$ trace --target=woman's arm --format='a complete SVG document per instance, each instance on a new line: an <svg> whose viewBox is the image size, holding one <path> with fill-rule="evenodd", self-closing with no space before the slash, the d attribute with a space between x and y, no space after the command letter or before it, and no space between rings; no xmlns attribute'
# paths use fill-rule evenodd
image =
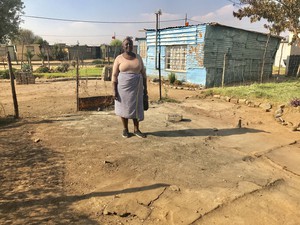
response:
<svg viewBox="0 0 300 225"><path fill-rule="evenodd" d="M146 69L143 63L143 60L142 59L138 54L139 60L141 64L142 70L141 68L141 73L143 77L144 94L145 95L149 94L148 93L147 88L147 80Z"/></svg>
<svg viewBox="0 0 300 225"><path fill-rule="evenodd" d="M119 64L118 57L117 57L114 62L113 66L112 75L112 84L113 96L115 100L118 100L118 96L117 83L118 85L117 78L118 76L120 71L119 70Z"/></svg>

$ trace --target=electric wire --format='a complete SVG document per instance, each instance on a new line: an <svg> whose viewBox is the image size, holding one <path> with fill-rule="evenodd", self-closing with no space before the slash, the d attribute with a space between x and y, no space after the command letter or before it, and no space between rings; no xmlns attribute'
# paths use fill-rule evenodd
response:
<svg viewBox="0 0 300 225"><path fill-rule="evenodd" d="M36 16L28 15L20 15L23 17L36 19L51 20L56 21L73 22L91 23L106 24L142 24L157 23L154 21L102 21L86 20L68 19L57 18L49 17ZM159 21L162 22L171 22L182 21L185 19L178 19L176 20L171 20Z"/></svg>

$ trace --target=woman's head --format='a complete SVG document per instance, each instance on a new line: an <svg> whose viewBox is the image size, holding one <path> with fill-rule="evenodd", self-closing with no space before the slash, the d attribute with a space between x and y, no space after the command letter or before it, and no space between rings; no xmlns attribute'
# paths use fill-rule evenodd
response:
<svg viewBox="0 0 300 225"><path fill-rule="evenodd" d="M132 52L133 50L133 41L131 37L127 37L123 40L122 45L124 52Z"/></svg>

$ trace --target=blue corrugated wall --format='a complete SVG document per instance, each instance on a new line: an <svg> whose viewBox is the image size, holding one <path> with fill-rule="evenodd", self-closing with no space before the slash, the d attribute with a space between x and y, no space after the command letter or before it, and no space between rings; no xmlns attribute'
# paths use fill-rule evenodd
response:
<svg viewBox="0 0 300 225"><path fill-rule="evenodd" d="M167 79L170 72L175 72L177 79L196 84L200 84L205 86L206 78L206 70L203 65L204 52L203 52L205 32L206 30L206 25L197 25L193 26L163 29L158 33L158 47L160 44L161 60L161 76ZM173 71L165 69L165 64L166 46L174 46L177 45L187 45L186 67L186 71ZM156 46L156 31L152 30L146 32L147 48L147 58L145 62L148 76L158 76L158 71L155 66Z"/></svg>

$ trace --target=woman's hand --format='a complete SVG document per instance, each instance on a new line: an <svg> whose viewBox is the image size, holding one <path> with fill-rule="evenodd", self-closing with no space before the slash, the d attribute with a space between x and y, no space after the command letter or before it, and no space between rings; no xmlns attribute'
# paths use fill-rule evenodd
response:
<svg viewBox="0 0 300 225"><path fill-rule="evenodd" d="M115 82L112 83L113 92L113 96L114 100L117 100L118 102L118 96L119 96L117 87L117 83Z"/></svg>
<svg viewBox="0 0 300 225"><path fill-rule="evenodd" d="M118 101L119 100L118 97L118 92L116 90L113 95L114 100Z"/></svg>
<svg viewBox="0 0 300 225"><path fill-rule="evenodd" d="M147 89L144 89L144 96L148 95L148 93Z"/></svg>

